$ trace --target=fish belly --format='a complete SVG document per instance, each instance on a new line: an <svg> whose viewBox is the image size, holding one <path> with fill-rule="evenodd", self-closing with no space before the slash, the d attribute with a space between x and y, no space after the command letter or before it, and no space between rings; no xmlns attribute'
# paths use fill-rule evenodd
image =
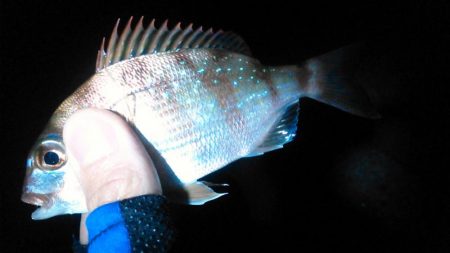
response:
<svg viewBox="0 0 450 253"><path fill-rule="evenodd" d="M125 62L123 68L138 66L145 66L145 71L138 71L142 77L126 77L130 80L136 80L134 85L128 81L123 84L130 87L131 92L112 106L111 109L125 116L160 153L182 183L188 183L219 169L231 162L247 155L260 143L269 130L274 120L272 116L277 100L270 91L266 71L256 60L242 55L216 50L201 50L197 49L174 53L144 56ZM117 75L115 79L121 79Z"/></svg>

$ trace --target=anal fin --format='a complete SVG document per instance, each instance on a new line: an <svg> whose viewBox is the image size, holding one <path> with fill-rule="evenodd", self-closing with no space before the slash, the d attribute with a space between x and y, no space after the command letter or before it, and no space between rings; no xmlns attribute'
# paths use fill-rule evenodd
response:
<svg viewBox="0 0 450 253"><path fill-rule="evenodd" d="M211 201L220 197L227 194L228 193L218 193L216 192L211 188L208 186L229 186L225 184L216 184L205 182L204 182L197 181L192 183L184 185L184 190L187 192L188 196L188 204L193 205L202 205L209 201Z"/></svg>
<svg viewBox="0 0 450 253"><path fill-rule="evenodd" d="M246 157L258 156L270 151L281 149L283 145L293 140L296 134L297 128L298 117L299 107L299 102L297 99L294 103L289 103L285 106L280 109L280 116L276 122L269 131L267 135L263 141L250 153Z"/></svg>

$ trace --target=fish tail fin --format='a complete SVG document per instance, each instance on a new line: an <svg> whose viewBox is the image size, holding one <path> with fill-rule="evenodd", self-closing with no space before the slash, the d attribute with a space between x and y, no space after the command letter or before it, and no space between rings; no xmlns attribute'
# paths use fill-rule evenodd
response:
<svg viewBox="0 0 450 253"><path fill-rule="evenodd" d="M297 69L297 76L300 87L300 93L302 97L308 97L313 99L335 107L343 111L363 117L375 119L380 118L380 114L376 110L360 83L356 79L354 75L359 65L359 52L362 45L351 45L308 60Z"/></svg>

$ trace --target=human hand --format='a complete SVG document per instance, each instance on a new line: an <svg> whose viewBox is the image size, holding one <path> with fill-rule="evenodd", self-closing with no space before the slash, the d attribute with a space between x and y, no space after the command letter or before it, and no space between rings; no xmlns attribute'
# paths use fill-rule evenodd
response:
<svg viewBox="0 0 450 253"><path fill-rule="evenodd" d="M79 166L78 176L84 193L86 197L86 201L89 212L83 215L80 224L80 244L88 244L88 238L85 220L90 212L101 205L137 196L148 194L163 194L156 170L153 163L140 140L128 124L118 115L110 111L97 109L87 109L75 113L66 123L63 135L67 151L75 158Z"/></svg>

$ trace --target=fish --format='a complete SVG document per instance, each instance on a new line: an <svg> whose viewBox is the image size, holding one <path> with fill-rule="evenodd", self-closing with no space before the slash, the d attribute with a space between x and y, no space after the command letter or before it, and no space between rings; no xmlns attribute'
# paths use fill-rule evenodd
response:
<svg viewBox="0 0 450 253"><path fill-rule="evenodd" d="M239 35L221 30L194 28L192 23L182 29L181 22L170 28L167 21L156 27L154 18L146 27L142 16L135 25L132 16L119 34L120 18L116 23L107 44L104 37L97 55L95 73L57 107L28 155L22 198L24 202L38 206L37 210L32 213L32 219L39 220L59 215L87 212L86 201L79 182L74 173L77 164L66 149L62 135L65 123L75 112L87 108L98 108L112 111L120 115L134 128L149 151L161 157L166 165L164 169L158 169L165 195L171 200L188 204L200 205L226 194L214 192L213 187L217 184L200 181L201 178L241 158L257 156L281 148L294 139L297 129L300 99L307 97L362 117L377 118L378 114L360 85L350 85L348 77L352 49L344 48L304 61L301 65L271 66L264 65L251 54L249 47Z"/></svg>

